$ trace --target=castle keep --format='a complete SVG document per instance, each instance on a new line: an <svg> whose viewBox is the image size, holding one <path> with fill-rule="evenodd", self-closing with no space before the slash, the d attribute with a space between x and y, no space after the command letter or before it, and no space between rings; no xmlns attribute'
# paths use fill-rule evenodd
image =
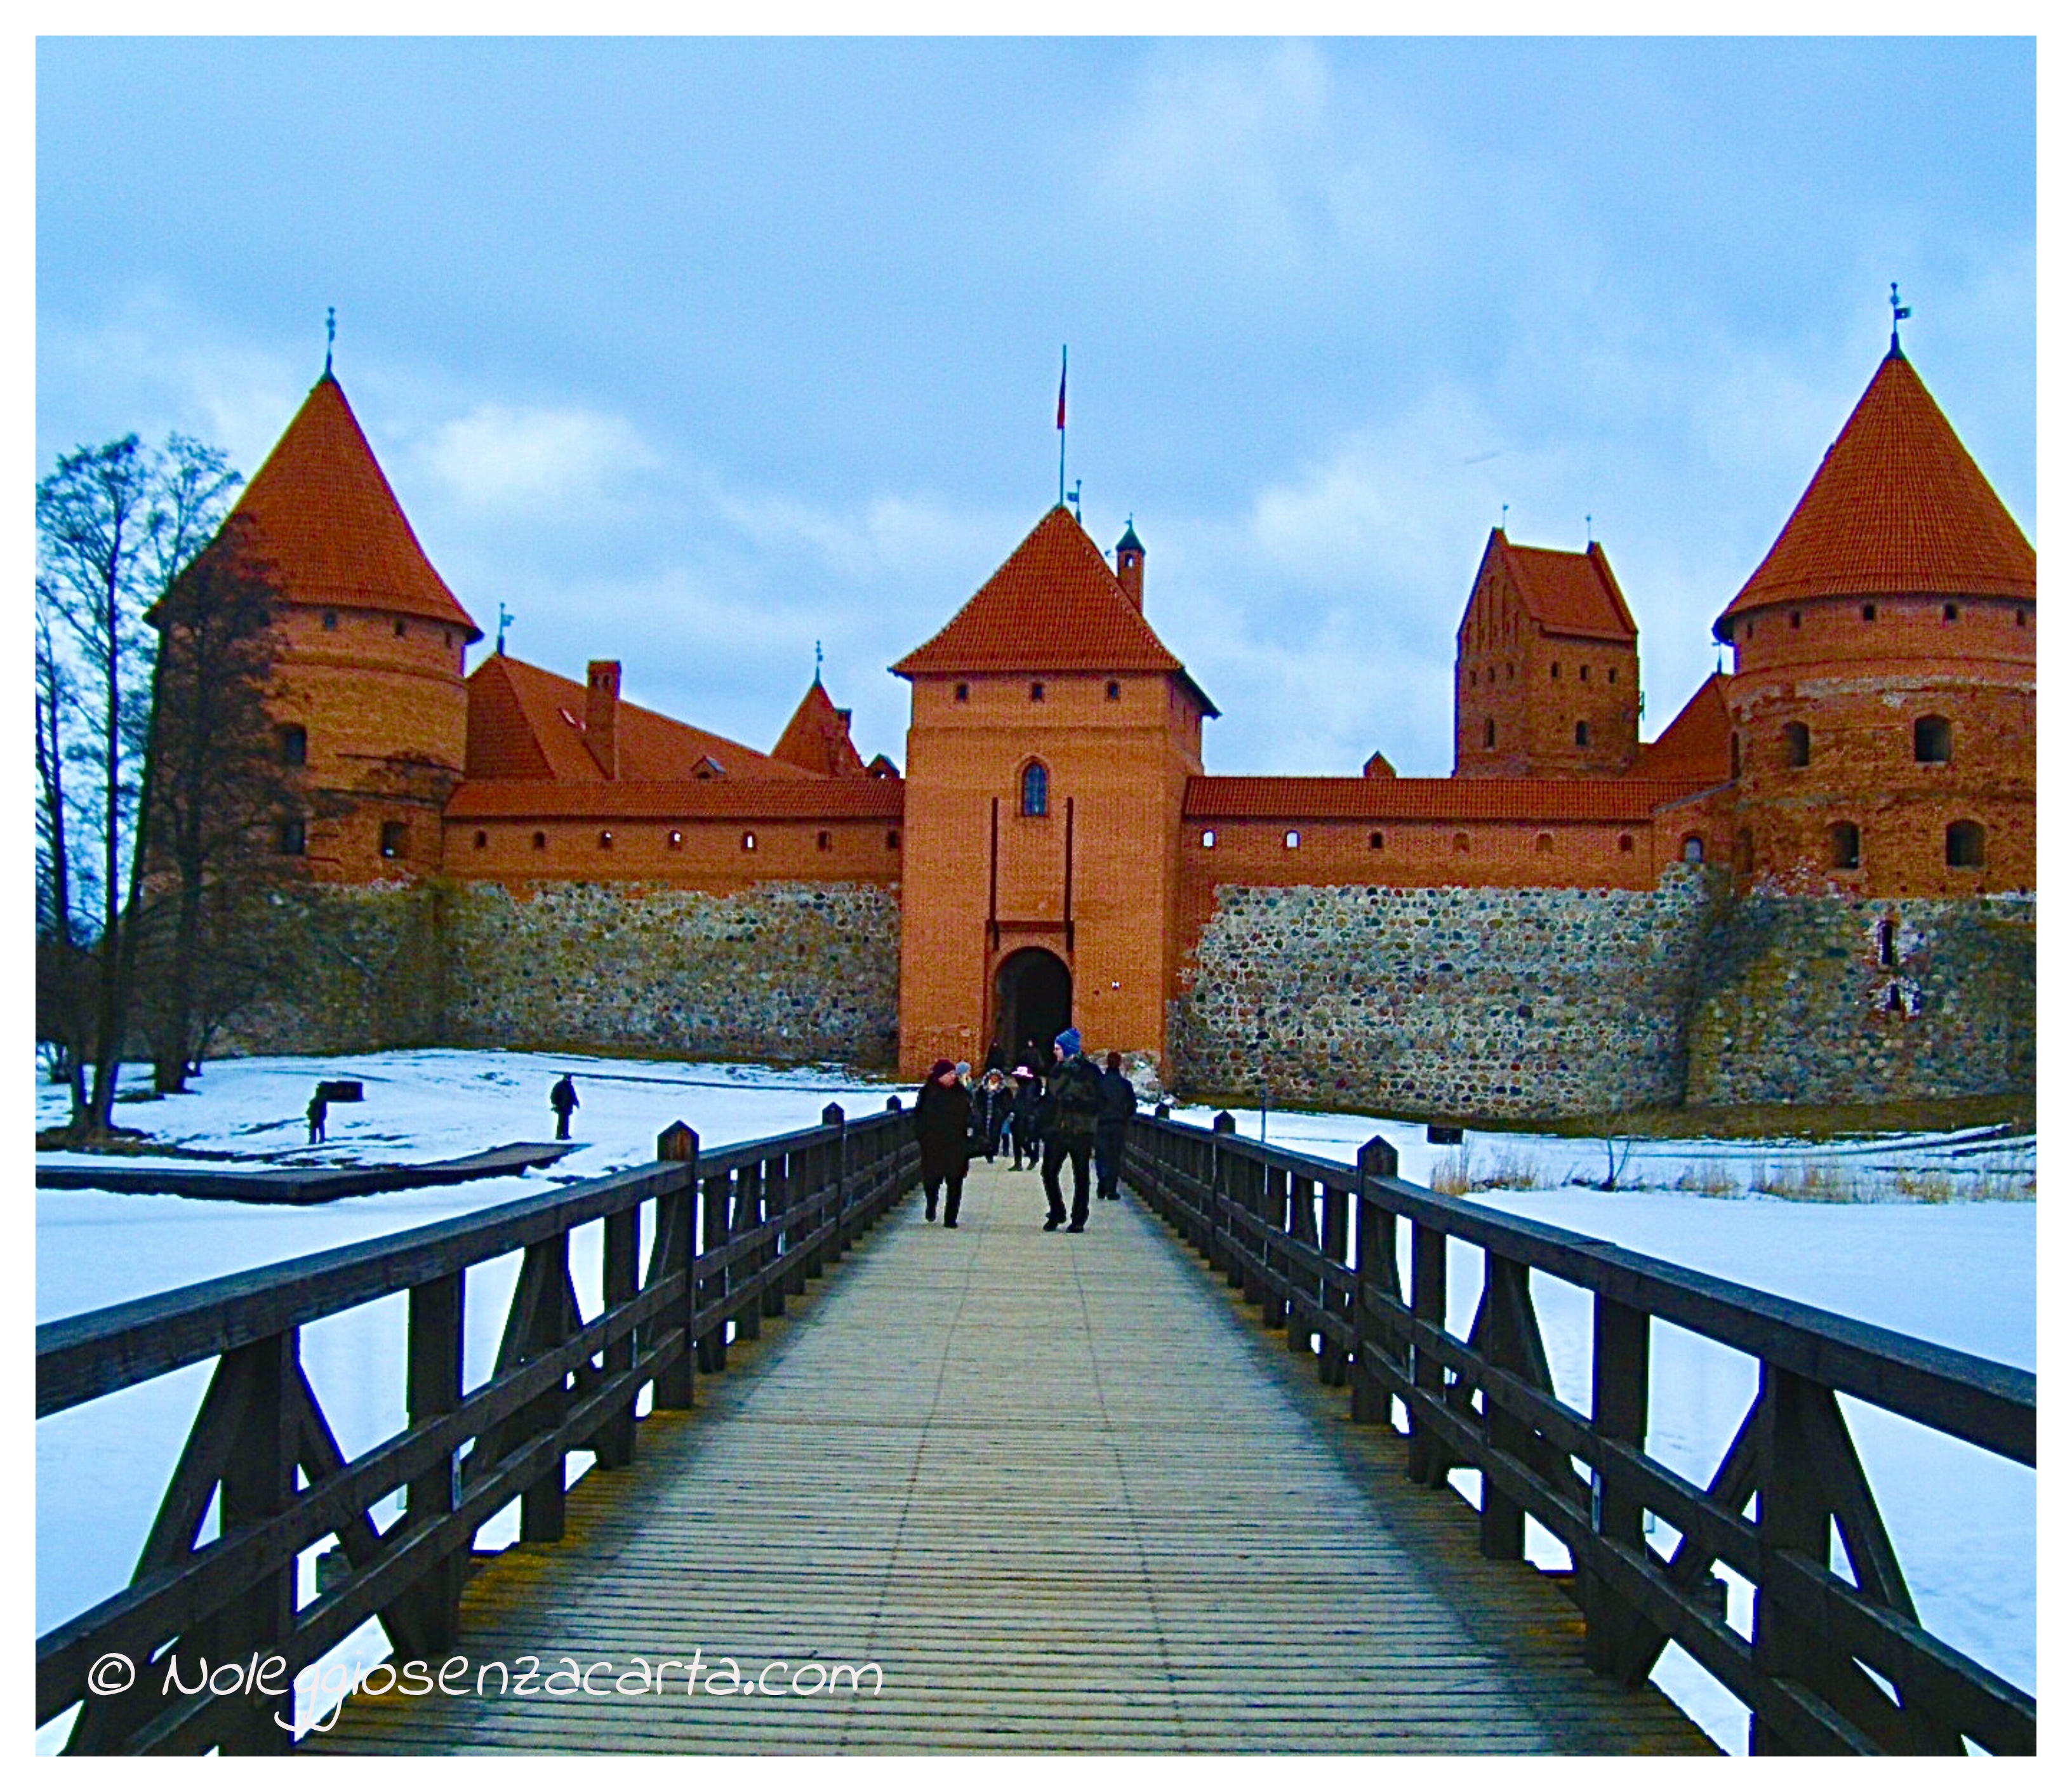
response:
<svg viewBox="0 0 2072 1792"><path fill-rule="evenodd" d="M480 631L424 555L335 377L321 380L242 497L239 523L282 592L274 715L309 805L281 820L278 845L308 873L302 916L351 949L312 951L308 985L246 1024L247 1048L321 1050L426 1040L897 1062L905 1074L1078 1024L1093 1046L1145 1054L1170 1084L1459 1116L1548 1116L1651 1104L1890 1099L1996 1092L2033 1083L2035 553L1894 342L1771 549L1714 624L1733 668L1707 679L1656 740L1639 739L1638 628L1601 545L1572 553L1488 537L1457 635L1453 775L1402 779L1377 752L1357 776L1214 776L1204 765L1202 725L1218 711L1154 629L1144 546L1132 528L1106 556L1064 507L1050 509L964 606L891 668L912 688L904 768L862 759L817 678L767 753L625 702L617 662L591 662L580 681L495 652L465 670Z"/></svg>

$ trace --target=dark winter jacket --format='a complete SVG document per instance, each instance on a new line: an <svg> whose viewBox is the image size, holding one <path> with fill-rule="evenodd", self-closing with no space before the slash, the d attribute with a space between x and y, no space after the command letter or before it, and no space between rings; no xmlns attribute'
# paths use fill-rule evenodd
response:
<svg viewBox="0 0 2072 1792"><path fill-rule="evenodd" d="M1038 1135L1038 1117L1041 1099L1041 1086L1035 1079L1016 1079L1012 1109L1015 1135L1021 1140L1025 1149L1034 1143Z"/></svg>
<svg viewBox="0 0 2072 1792"><path fill-rule="evenodd" d="M992 1089L981 1083L972 1091L971 1136L986 1149L996 1146L1002 1125L1013 1106L1013 1091L1005 1085Z"/></svg>
<svg viewBox="0 0 2072 1792"><path fill-rule="evenodd" d="M1137 1110L1137 1100L1133 1086L1122 1071L1103 1071L1100 1079L1103 1102L1099 1123L1104 1132L1112 1131L1119 1135Z"/></svg>
<svg viewBox="0 0 2072 1792"><path fill-rule="evenodd" d="M1083 1054L1067 1060L1056 1068L1050 1077L1039 1116L1039 1129L1045 1138L1091 1141L1095 1136L1104 1101L1100 1071Z"/></svg>
<svg viewBox="0 0 2072 1792"><path fill-rule="evenodd" d="M959 1083L947 1087L932 1080L922 1085L915 1108L915 1136L920 1149L922 1175L931 1181L947 1176L962 1177L967 1166L971 1107L971 1094Z"/></svg>

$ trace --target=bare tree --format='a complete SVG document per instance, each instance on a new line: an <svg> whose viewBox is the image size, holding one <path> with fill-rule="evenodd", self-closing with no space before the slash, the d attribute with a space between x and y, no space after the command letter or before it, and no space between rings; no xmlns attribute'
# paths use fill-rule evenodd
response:
<svg viewBox="0 0 2072 1792"><path fill-rule="evenodd" d="M76 719L72 748L60 733L52 772L77 774L47 783L56 799L47 816L52 847L39 856L39 870L47 867L53 939L92 951L91 1081L77 1079L72 1130L87 1136L109 1130L142 927L138 816L146 799L148 694L154 651L146 612L219 524L238 480L220 452L175 434L162 451L145 450L134 435L65 456L36 488L39 634L49 645L55 696L51 727ZM56 882L60 867L66 874L61 907ZM46 725L39 715L39 758Z"/></svg>
<svg viewBox="0 0 2072 1792"><path fill-rule="evenodd" d="M261 991L274 968L267 949L269 894L294 878L302 862L282 832L302 827L300 791L267 702L273 680L277 598L268 566L251 551L234 517L176 580L149 618L158 631L142 851L146 914L141 1022L151 1045L156 1090L162 1095L183 1089L211 1034Z"/></svg>

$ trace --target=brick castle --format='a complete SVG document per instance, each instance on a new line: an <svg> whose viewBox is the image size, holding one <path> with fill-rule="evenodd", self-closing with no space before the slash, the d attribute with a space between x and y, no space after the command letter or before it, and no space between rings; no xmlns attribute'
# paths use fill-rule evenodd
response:
<svg viewBox="0 0 2072 1792"><path fill-rule="evenodd" d="M1218 710L1152 626L1144 546L1132 528L1107 557L1064 507L1051 509L950 620L891 668L912 689L904 769L862 759L817 677L767 753L625 702L617 662L592 661L580 682L495 651L465 670L481 631L426 557L335 378L326 372L236 507L283 597L273 712L310 809L281 820L278 847L306 865L311 903L358 943L246 1030L249 1048L336 1049L409 1040L896 1061L905 1074L1078 1024L1094 1046L1140 1054L1171 1084L1465 1115L1586 1113L1629 1104L1898 1099L1996 1092L2033 1084L2036 555L1895 341L1780 534L1713 627L1733 666L1704 681L1657 739L1639 739L1638 630L1607 557L1487 540L1457 634L1453 775L1404 779L1376 752L1358 776L1212 776L1204 767L1202 725Z"/></svg>

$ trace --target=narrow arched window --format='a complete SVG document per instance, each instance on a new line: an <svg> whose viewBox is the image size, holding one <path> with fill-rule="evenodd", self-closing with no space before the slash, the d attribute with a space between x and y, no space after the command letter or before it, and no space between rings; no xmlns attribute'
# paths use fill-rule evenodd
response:
<svg viewBox="0 0 2072 1792"><path fill-rule="evenodd" d="M1385 836L1381 831L1370 832L1368 844L1370 850L1381 850L1384 845Z"/></svg>
<svg viewBox="0 0 2072 1792"><path fill-rule="evenodd" d="M1897 964L1897 923L1891 916L1881 918L1877 929L1877 964L1882 968L1894 968Z"/></svg>
<svg viewBox="0 0 2072 1792"><path fill-rule="evenodd" d="M1634 849L1634 840L1633 835L1627 833L1622 833L1618 836L1617 844L1618 851L1622 853L1631 853Z"/></svg>
<svg viewBox="0 0 2072 1792"><path fill-rule="evenodd" d="M1860 835L1857 824L1848 821L1837 821L1829 826L1827 832L1831 867L1835 869L1852 869L1859 868L1860 862Z"/></svg>
<svg viewBox="0 0 2072 1792"><path fill-rule="evenodd" d="M609 830L600 830L597 843L601 850L610 850L614 844L612 832Z"/></svg>
<svg viewBox="0 0 2072 1792"><path fill-rule="evenodd" d="M1947 763L1951 758L1951 726L1947 719L1937 714L1918 717L1914 725L1914 757L1918 763Z"/></svg>
<svg viewBox="0 0 2072 1792"><path fill-rule="evenodd" d="M1201 835L1200 844L1203 849L1212 849L1216 845L1217 839L1216 832L1213 829L1203 829Z"/></svg>
<svg viewBox="0 0 2072 1792"><path fill-rule="evenodd" d="M1575 744L1579 747L1588 747L1590 743L1590 730L1589 722L1585 720L1578 720L1575 725Z"/></svg>
<svg viewBox="0 0 2072 1792"><path fill-rule="evenodd" d="M300 725L286 725L278 730L282 764L290 767L301 767L307 762L307 736L306 729Z"/></svg>
<svg viewBox="0 0 2072 1792"><path fill-rule="evenodd" d="M1289 829L1285 834L1284 839L1284 845L1286 849L1293 850L1300 848L1301 840L1299 831Z"/></svg>
<svg viewBox="0 0 2072 1792"><path fill-rule="evenodd" d="M1985 864L1985 831L1982 824L1972 820L1960 820L1950 824L1946 831L1946 863L1955 868L1982 868Z"/></svg>
<svg viewBox="0 0 2072 1792"><path fill-rule="evenodd" d="M1484 745L1486 748L1492 748L1496 745L1497 734L1497 725L1494 718L1486 718L1484 728Z"/></svg>
<svg viewBox="0 0 2072 1792"><path fill-rule="evenodd" d="M1551 833L1543 832L1537 835L1535 841L1534 849L1536 854L1550 856L1553 849L1553 840Z"/></svg>
<svg viewBox="0 0 2072 1792"><path fill-rule="evenodd" d="M824 851L830 850L832 846L832 836L830 832L823 830L817 832L816 843L817 850Z"/></svg>
<svg viewBox="0 0 2072 1792"><path fill-rule="evenodd" d="M1704 845L1701 836L1692 835L1684 837L1681 844L1681 857L1686 863L1702 863L1704 858Z"/></svg>
<svg viewBox="0 0 2072 1792"><path fill-rule="evenodd" d="M741 849L745 852L752 852L757 849L757 836L752 832L745 832L741 837Z"/></svg>
<svg viewBox="0 0 2072 1792"><path fill-rule="evenodd" d="M547 844L545 832L536 831L532 836L532 848L536 851L545 849Z"/></svg>
<svg viewBox="0 0 2072 1792"><path fill-rule="evenodd" d="M1741 774L1741 745L1739 734L1737 731L1730 736L1730 776L1737 780Z"/></svg>
<svg viewBox="0 0 2072 1792"><path fill-rule="evenodd" d="M1470 845L1470 836L1465 832L1457 832L1452 837L1452 849L1457 853L1464 853L1469 851Z"/></svg>
<svg viewBox="0 0 2072 1792"><path fill-rule="evenodd" d="M1804 767L1810 764L1811 746L1810 729L1803 722L1791 721L1785 724L1782 730L1786 765L1790 767Z"/></svg>
<svg viewBox="0 0 2072 1792"><path fill-rule="evenodd" d="M1048 771L1041 761L1031 761L1025 768L1022 777L1021 795L1021 813L1026 816L1041 817L1048 813Z"/></svg>
<svg viewBox="0 0 2072 1792"><path fill-rule="evenodd" d="M380 824L379 851L384 858L393 858L405 856L408 848L408 824L399 821L386 821Z"/></svg>
<svg viewBox="0 0 2072 1792"><path fill-rule="evenodd" d="M473 847L478 850L486 849L487 843L487 835L486 830L477 829L473 835Z"/></svg>
<svg viewBox="0 0 2072 1792"><path fill-rule="evenodd" d="M306 824L302 817L290 817L279 823L277 836L277 849L281 854L297 857L304 856L306 852Z"/></svg>

